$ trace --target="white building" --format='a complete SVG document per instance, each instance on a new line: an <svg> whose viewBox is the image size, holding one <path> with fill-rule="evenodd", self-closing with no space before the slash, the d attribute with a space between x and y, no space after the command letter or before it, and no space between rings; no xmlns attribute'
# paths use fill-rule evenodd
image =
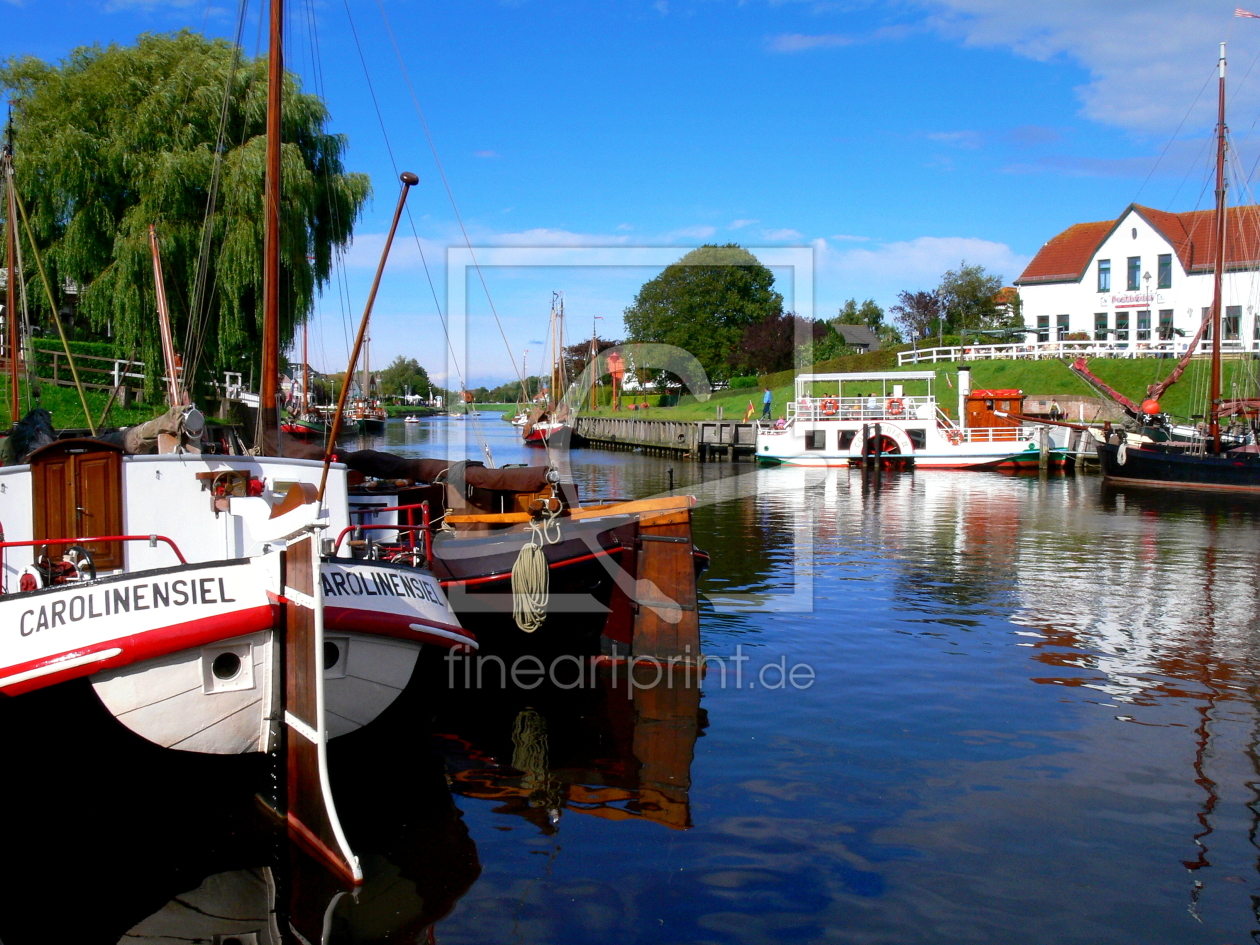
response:
<svg viewBox="0 0 1260 945"><path fill-rule="evenodd" d="M1075 224L1046 243L1017 280L1025 325L1036 331L1029 341L1091 340L1138 350L1164 341L1179 349L1194 335L1212 302L1215 247L1212 210L1172 214L1132 204L1116 220ZM1226 220L1223 333L1224 349L1260 351L1260 206L1229 207Z"/></svg>

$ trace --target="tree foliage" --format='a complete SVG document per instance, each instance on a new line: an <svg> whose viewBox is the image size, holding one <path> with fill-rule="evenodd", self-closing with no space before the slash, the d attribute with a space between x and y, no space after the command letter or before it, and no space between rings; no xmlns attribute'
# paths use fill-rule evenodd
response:
<svg viewBox="0 0 1260 945"><path fill-rule="evenodd" d="M941 310L940 298L935 291L915 291L904 290L898 294L898 302L888 310L896 322L901 324L911 338L923 340L940 328L939 321Z"/></svg>
<svg viewBox="0 0 1260 945"><path fill-rule="evenodd" d="M160 362L148 228L157 225L176 337L190 369L248 371L258 360L261 331L266 85L266 60L242 57L232 45L187 32L141 36L133 46L80 47L58 66L32 57L10 58L0 69L0 84L16 95L15 144L18 187L54 286L64 289L67 280L78 286L78 316L99 337L107 333L152 365ZM369 191L368 177L343 171L344 137L325 132L328 114L320 98L301 92L291 73L284 86L281 231L281 341L288 345L298 324L310 313L316 290L328 281L335 253L345 247ZM221 118L224 132L216 212L211 217L201 311L191 312Z"/></svg>
<svg viewBox="0 0 1260 945"><path fill-rule="evenodd" d="M382 397L394 397L405 396L410 389L410 393L428 396L431 384L426 369L415 359L399 355L379 374L378 389Z"/></svg>
<svg viewBox="0 0 1260 945"><path fill-rule="evenodd" d="M859 304L855 299L849 299L841 307L835 320L838 324L855 325L862 325L876 331L884 324L884 310L872 299L868 299Z"/></svg>
<svg viewBox="0 0 1260 945"><path fill-rule="evenodd" d="M814 357L830 335L836 335L825 323L801 317L792 313L774 312L764 320L746 328L742 336L737 356L732 360L732 367L737 374L755 375L773 373L794 368L798 348L814 344Z"/></svg>
<svg viewBox="0 0 1260 945"><path fill-rule="evenodd" d="M943 275L937 291L945 321L945 332L953 332L1003 327L1008 317L1006 312L999 310L998 296L1003 286L1002 276L988 273L982 265L969 265L963 260L957 270L949 270Z"/></svg>
<svg viewBox="0 0 1260 945"><path fill-rule="evenodd" d="M732 364L741 362L741 343L746 329L782 311L783 298L774 288L774 275L749 252L733 243L722 246L706 245L692 251L642 286L632 305L624 311L624 319L631 341L668 343L689 351L715 380L730 377Z"/></svg>

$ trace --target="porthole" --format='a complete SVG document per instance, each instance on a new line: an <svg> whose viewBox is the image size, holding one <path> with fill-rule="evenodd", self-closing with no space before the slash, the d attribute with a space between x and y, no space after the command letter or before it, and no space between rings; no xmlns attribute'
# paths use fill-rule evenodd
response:
<svg viewBox="0 0 1260 945"><path fill-rule="evenodd" d="M222 680L231 680L240 674L242 664L240 657L234 653L229 651L218 654L212 662L211 671L216 678Z"/></svg>
<svg viewBox="0 0 1260 945"><path fill-rule="evenodd" d="M340 649L336 643L326 641L323 645L324 670L332 668L339 662L341 654Z"/></svg>

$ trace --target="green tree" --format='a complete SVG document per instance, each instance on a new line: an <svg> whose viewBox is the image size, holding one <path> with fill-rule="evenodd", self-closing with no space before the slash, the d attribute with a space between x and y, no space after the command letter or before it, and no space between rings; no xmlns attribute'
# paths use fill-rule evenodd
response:
<svg viewBox="0 0 1260 945"><path fill-rule="evenodd" d="M950 270L945 273L937 290L945 320L946 333L1004 327L1009 317L1006 311L1000 309L998 296L1003 286L1002 276L988 273L982 265L967 265L964 259L957 270Z"/></svg>
<svg viewBox="0 0 1260 945"><path fill-rule="evenodd" d="M624 319L630 341L667 343L683 348L695 356L714 380L730 377L733 363L740 362L740 346L746 329L783 310L783 298L774 288L774 275L749 252L733 243L722 246L706 245L692 251L642 286L632 305L624 311Z"/></svg>
<svg viewBox="0 0 1260 945"><path fill-rule="evenodd" d="M841 307L837 317L834 321L839 324L854 325L863 325L878 333L878 329L884 325L884 310L873 299L867 299L859 305L855 299L849 299Z"/></svg>
<svg viewBox="0 0 1260 945"><path fill-rule="evenodd" d="M148 229L157 225L176 336L189 375L256 369L260 350L266 91L266 60L243 57L235 46L185 31L166 35L143 34L133 46L79 47L57 66L32 57L10 58L0 69L0 85L16 94L15 139L17 183L54 286L78 285L78 318L100 337L108 333L151 365L161 364ZM298 324L309 315L316 291L329 279L334 252L345 247L370 188L367 176L343 171L344 137L325 132L328 115L322 100L301 92L291 73L284 84L281 232L281 342L288 345Z"/></svg>
<svg viewBox="0 0 1260 945"><path fill-rule="evenodd" d="M413 358L406 358L399 354L379 375L379 393L385 397L398 397L405 396L410 388L412 393L427 396L431 385L426 369Z"/></svg>

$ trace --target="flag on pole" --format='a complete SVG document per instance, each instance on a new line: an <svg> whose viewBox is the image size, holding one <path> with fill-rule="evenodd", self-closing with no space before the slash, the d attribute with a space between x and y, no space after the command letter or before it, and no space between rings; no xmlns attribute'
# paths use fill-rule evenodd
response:
<svg viewBox="0 0 1260 945"><path fill-rule="evenodd" d="M1242 9L1243 8L1235 8L1234 17L1255 18L1260 19L1260 14L1253 13Z"/></svg>
<svg viewBox="0 0 1260 945"><path fill-rule="evenodd" d="M745 422L749 421L753 416L755 412L755 408L751 399L748 403L748 407L744 419Z"/></svg>

